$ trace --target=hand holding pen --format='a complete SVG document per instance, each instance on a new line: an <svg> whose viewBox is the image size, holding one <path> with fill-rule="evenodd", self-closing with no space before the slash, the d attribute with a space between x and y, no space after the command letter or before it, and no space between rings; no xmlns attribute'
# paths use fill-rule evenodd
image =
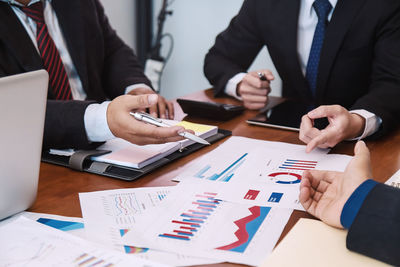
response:
<svg viewBox="0 0 400 267"><path fill-rule="evenodd" d="M153 117L149 114L144 112L136 111L138 112L130 112L130 116L131 115L136 119L140 121L142 121L155 126L162 127L172 127L172 126L168 124L161 119ZM207 145L210 145L210 143L203 139L187 131L181 131L177 134L183 137L191 140L195 142Z"/></svg>
<svg viewBox="0 0 400 267"><path fill-rule="evenodd" d="M237 86L237 93L242 99L245 107L249 109L259 109L263 108L266 104L268 99L268 94L271 92L270 83L273 79L274 81L274 77L271 72L272 71L267 70L262 70L258 71L250 72L244 76L242 80Z"/></svg>
<svg viewBox="0 0 400 267"><path fill-rule="evenodd" d="M106 122L112 134L116 137L121 138L138 145L155 144L179 141L185 139L180 134L186 132L183 126L161 127L157 127L140 121L134 118L129 113L134 110L142 110L158 103L158 95L154 94L134 95L123 95L116 98L108 104L105 124ZM100 120L99 123L103 123Z"/></svg>

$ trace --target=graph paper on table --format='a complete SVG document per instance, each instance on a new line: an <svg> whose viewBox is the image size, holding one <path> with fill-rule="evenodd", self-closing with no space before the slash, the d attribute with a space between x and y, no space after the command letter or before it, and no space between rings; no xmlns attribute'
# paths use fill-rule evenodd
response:
<svg viewBox="0 0 400 267"><path fill-rule="evenodd" d="M99 191L88 193L82 193L79 195L83 217L85 224L86 234L89 239L100 243L107 247L129 254L134 254L142 258L167 263L171 265L191 265L213 263L217 262L176 254L150 250L146 247L134 246L123 243L122 238L129 233L131 229L135 227L137 219L144 213L150 211L159 205L169 194L173 187L150 187L148 188L126 189Z"/></svg>
<svg viewBox="0 0 400 267"><path fill-rule="evenodd" d="M165 266L165 265L151 262L135 257L129 257L125 254L110 250L104 249L92 243L59 230L20 216L20 217L0 227L0 250L8 252L0 258L0 266L80 266L84 267L88 266L148 266Z"/></svg>
<svg viewBox="0 0 400 267"><path fill-rule="evenodd" d="M200 180L192 178L195 180L181 182L168 197L154 212L145 214L138 219L135 229L125 235L123 239L128 244L148 247L168 251L179 251L185 254L212 258L239 263L254 265L258 264L274 246L282 231L291 213L292 209L282 209L253 205L232 203L221 200L220 193L230 187L229 183L218 183L208 180Z"/></svg>
<svg viewBox="0 0 400 267"><path fill-rule="evenodd" d="M343 171L351 157L343 155L327 155L323 152L305 153L305 146L294 145L277 142L272 142L257 140L251 140L241 137L232 137L212 151L184 166L182 172L173 180L180 181L190 178L194 178L222 182L231 182L243 180L253 180L257 182L270 182L285 185L295 185L300 183L302 173L306 170L321 169Z"/></svg>

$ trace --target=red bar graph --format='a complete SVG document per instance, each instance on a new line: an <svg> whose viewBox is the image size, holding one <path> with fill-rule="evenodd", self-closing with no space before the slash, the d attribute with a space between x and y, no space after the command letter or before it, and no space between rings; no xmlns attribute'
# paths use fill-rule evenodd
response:
<svg viewBox="0 0 400 267"><path fill-rule="evenodd" d="M244 199L251 200L255 200L257 197L260 191L256 190L249 190L244 197Z"/></svg>

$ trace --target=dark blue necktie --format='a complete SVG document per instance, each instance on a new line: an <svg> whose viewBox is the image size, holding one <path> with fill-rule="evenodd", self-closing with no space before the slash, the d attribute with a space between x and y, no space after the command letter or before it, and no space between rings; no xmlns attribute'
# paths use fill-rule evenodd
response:
<svg viewBox="0 0 400 267"><path fill-rule="evenodd" d="M313 7L317 14L318 18L318 22L315 31L311 48L307 65L306 70L306 78L309 84L310 90L315 98L316 92L318 69L320 59L320 55L324 39L325 34L325 30L328 22L328 16L332 8L332 6L328 0L317 0L313 3Z"/></svg>

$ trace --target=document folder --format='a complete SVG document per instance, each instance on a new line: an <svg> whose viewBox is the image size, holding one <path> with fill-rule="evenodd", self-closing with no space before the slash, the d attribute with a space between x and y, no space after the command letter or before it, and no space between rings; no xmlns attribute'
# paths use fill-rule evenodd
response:
<svg viewBox="0 0 400 267"><path fill-rule="evenodd" d="M82 150L76 151L70 156L57 155L49 153L49 151L44 151L42 154L42 162L50 163L70 168L75 170L88 172L114 178L130 181L134 180L162 166L198 150L206 145L195 143L186 147L181 151L176 151L142 168L135 168L118 165L117 164L94 161L93 162L92 157L99 156L109 153L111 151L103 150ZM231 135L231 131L220 129L218 129L218 133L205 139L210 143L214 143L219 140Z"/></svg>

